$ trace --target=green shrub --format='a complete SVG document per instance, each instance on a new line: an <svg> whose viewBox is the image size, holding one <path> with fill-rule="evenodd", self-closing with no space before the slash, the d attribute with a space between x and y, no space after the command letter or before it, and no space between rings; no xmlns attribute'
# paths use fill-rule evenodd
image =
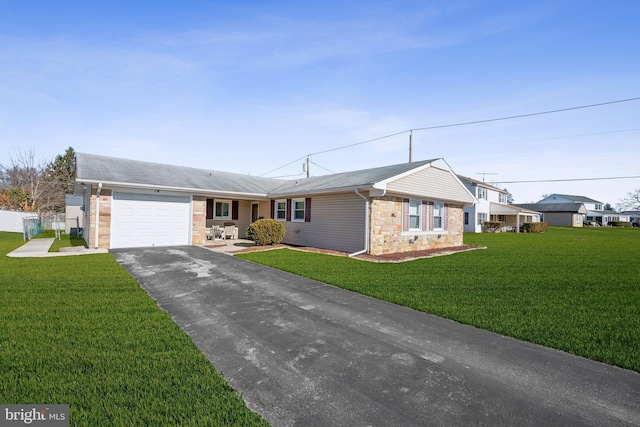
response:
<svg viewBox="0 0 640 427"><path fill-rule="evenodd" d="M616 227L632 227L632 223L627 221L609 221L608 224L609 226Z"/></svg>
<svg viewBox="0 0 640 427"><path fill-rule="evenodd" d="M541 233L545 232L548 228L548 224L545 222L529 222L527 223L523 223L522 227L522 231L524 232L535 233Z"/></svg>
<svg viewBox="0 0 640 427"><path fill-rule="evenodd" d="M267 245L273 245L281 243L284 237L286 231L282 223L274 219L260 219L252 223L247 229L246 235L248 239L254 241L258 246Z"/></svg>
<svg viewBox="0 0 640 427"><path fill-rule="evenodd" d="M493 233L501 231L505 226L505 222L499 221L488 221L484 222L485 231L488 232L493 232Z"/></svg>

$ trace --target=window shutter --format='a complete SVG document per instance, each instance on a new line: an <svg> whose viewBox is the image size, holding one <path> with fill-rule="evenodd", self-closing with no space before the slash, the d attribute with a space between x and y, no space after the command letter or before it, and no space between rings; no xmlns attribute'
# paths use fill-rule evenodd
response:
<svg viewBox="0 0 640 427"><path fill-rule="evenodd" d="M275 219L275 200L271 200L270 204L271 216L272 219Z"/></svg>
<svg viewBox="0 0 640 427"><path fill-rule="evenodd" d="M428 202L428 229L433 232L434 226L434 203L432 202Z"/></svg>
<svg viewBox="0 0 640 427"><path fill-rule="evenodd" d="M402 206L402 230L406 232L409 228L409 199L403 199Z"/></svg>
<svg viewBox="0 0 640 427"><path fill-rule="evenodd" d="M231 215L232 213L232 219L234 220L238 220L238 217L239 203L237 200L233 200L232 203L232 207L231 205L232 210Z"/></svg>
<svg viewBox="0 0 640 427"><path fill-rule="evenodd" d="M311 198L305 198L305 222L311 222Z"/></svg>
<svg viewBox="0 0 640 427"><path fill-rule="evenodd" d="M291 212L292 200L290 199L286 199L286 221L291 221Z"/></svg>
<svg viewBox="0 0 640 427"><path fill-rule="evenodd" d="M443 218L443 229L446 230L448 229L448 205L444 204L443 207L443 214L442 212Z"/></svg>
<svg viewBox="0 0 640 427"><path fill-rule="evenodd" d="M421 211L422 221L421 229L425 232L428 228L428 204L426 201L422 201Z"/></svg>
<svg viewBox="0 0 640 427"><path fill-rule="evenodd" d="M206 199L206 219L213 219L213 199Z"/></svg>

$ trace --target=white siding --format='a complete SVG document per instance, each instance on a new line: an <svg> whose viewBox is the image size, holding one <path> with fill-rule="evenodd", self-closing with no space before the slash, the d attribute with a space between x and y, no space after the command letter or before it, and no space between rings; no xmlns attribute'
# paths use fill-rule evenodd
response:
<svg viewBox="0 0 640 427"><path fill-rule="evenodd" d="M341 194L337 195L326 195L311 197L311 222L283 222L287 231L285 235L283 243L329 249L348 252L354 252L364 249L365 243L365 200L354 194Z"/></svg>
<svg viewBox="0 0 640 427"><path fill-rule="evenodd" d="M448 171L432 167L430 167L394 181L390 182L387 186L388 192L406 194L431 200L454 201L465 203L472 203L473 199L462 184Z"/></svg>

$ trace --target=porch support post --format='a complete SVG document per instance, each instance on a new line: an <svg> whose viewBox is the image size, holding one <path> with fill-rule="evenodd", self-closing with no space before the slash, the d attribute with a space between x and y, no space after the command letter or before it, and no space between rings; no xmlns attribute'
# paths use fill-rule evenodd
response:
<svg viewBox="0 0 640 427"><path fill-rule="evenodd" d="M517 233L521 232L519 230L519 228L520 221L519 220L520 216L520 212L518 212L516 216L517 220L516 219L517 229Z"/></svg>

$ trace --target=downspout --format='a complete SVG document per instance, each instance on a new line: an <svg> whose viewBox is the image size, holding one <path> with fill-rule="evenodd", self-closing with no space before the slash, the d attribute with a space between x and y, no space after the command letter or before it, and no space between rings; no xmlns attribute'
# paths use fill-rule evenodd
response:
<svg viewBox="0 0 640 427"><path fill-rule="evenodd" d="M369 206L370 202L368 197L366 197L359 192L356 187L355 192L356 194L365 200L365 246L362 250L352 253L347 256L352 257L368 252L369 242Z"/></svg>
<svg viewBox="0 0 640 427"><path fill-rule="evenodd" d="M94 246L97 250L98 248L99 236L99 218L100 198L100 194L102 187L102 183L100 182L97 189L96 194L96 202L95 223L95 233Z"/></svg>

